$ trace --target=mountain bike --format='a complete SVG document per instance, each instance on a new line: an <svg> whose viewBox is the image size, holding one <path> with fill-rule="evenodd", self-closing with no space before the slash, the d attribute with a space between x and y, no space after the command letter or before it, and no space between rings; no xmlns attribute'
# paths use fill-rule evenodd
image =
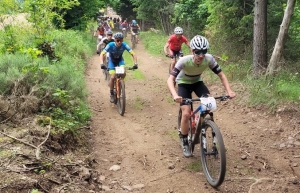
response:
<svg viewBox="0 0 300 193"><path fill-rule="evenodd" d="M126 28L122 28L122 32L125 39L127 36L127 29Z"/></svg>
<svg viewBox="0 0 300 193"><path fill-rule="evenodd" d="M106 68L104 69L102 69L102 71L104 75L104 79L108 82L109 82L110 78L109 72L108 65L109 58L106 56L105 55L106 59L106 60L104 64Z"/></svg>
<svg viewBox="0 0 300 193"><path fill-rule="evenodd" d="M225 148L222 136L219 128L214 121L213 110L216 110L216 99L223 101L229 99L229 96L222 96L218 97L204 97L192 99L183 99L184 104L190 105L191 112L189 120L189 126L188 139L189 147L192 154L196 144L200 143L200 155L203 171L209 184L213 187L216 188L222 184L224 180L226 171L226 155ZM179 109L178 118L178 130L180 127L182 114L181 109ZM195 101L200 101L200 105L193 112L193 102L197 102ZM179 130L179 135L181 135L180 132Z"/></svg>
<svg viewBox="0 0 300 193"><path fill-rule="evenodd" d="M113 83L114 87L113 91L114 93L114 104L116 104L118 108L118 111L121 116L123 116L125 112L126 101L125 88L125 84L124 80L125 74L125 69L124 67L115 67L116 75L116 76ZM128 67L130 68L126 68L126 69L133 70L138 68Z"/></svg>
<svg viewBox="0 0 300 193"><path fill-rule="evenodd" d="M172 59L175 58L175 65L177 61L184 56L183 52L181 50L179 53L174 56L171 56L168 54L165 56L168 57ZM170 61L169 67L168 76L173 69L171 69L171 63Z"/></svg>
<svg viewBox="0 0 300 193"><path fill-rule="evenodd" d="M136 33L132 32L131 35L131 40L132 48L133 50L136 46L137 41L136 37Z"/></svg>

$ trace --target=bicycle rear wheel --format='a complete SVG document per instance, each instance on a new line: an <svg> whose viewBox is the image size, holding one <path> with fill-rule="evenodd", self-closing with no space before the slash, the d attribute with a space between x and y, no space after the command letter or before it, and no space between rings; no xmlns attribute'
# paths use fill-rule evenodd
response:
<svg viewBox="0 0 300 193"><path fill-rule="evenodd" d="M225 148L222 136L220 131L217 125L211 120L206 119L202 128L202 131L200 135L200 142L201 146L200 151L201 159L203 170L204 173L208 182L212 187L216 188L222 184L224 180L226 171L226 157Z"/></svg>
<svg viewBox="0 0 300 193"><path fill-rule="evenodd" d="M124 80L120 79L122 80L119 80L119 98L117 98L117 103L118 111L121 116L123 116L125 112L126 99L125 92L125 85Z"/></svg>

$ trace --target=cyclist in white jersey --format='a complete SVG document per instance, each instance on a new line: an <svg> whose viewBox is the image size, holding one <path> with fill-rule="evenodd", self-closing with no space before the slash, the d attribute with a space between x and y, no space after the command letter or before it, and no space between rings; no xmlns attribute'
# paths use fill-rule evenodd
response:
<svg viewBox="0 0 300 193"><path fill-rule="evenodd" d="M182 98L192 98L192 91L199 97L208 96L210 92L201 79L201 75L206 68L210 68L214 73L218 75L226 91L231 98L233 98L237 95L231 89L228 81L226 75L222 71L220 67L212 55L207 53L209 46L207 39L203 36L197 35L191 40L190 45L191 49L193 50L193 54L185 56L178 60L170 74L170 75L167 81L168 87L173 97L174 101L180 104L182 112L181 126L180 131L180 135L183 151L185 157L191 157L191 152L188 145L187 135L188 133L188 122L190 114L190 109L188 105L182 104ZM176 92L174 84L175 79L178 85L178 93Z"/></svg>

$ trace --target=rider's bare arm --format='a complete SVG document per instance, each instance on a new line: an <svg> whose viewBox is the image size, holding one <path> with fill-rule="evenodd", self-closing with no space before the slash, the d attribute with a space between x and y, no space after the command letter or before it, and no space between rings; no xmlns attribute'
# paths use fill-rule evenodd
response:
<svg viewBox="0 0 300 193"><path fill-rule="evenodd" d="M167 56L168 53L169 43L167 42L164 47L164 52Z"/></svg>
<svg viewBox="0 0 300 193"><path fill-rule="evenodd" d="M104 55L106 55L106 52L104 51L103 50L100 54L100 64L103 64L104 62Z"/></svg>
<svg viewBox="0 0 300 193"><path fill-rule="evenodd" d="M178 96L178 95L175 89L174 82L176 77L175 76L171 74L168 79L167 82L168 87L173 97L173 100L178 103L181 103L182 101L182 97Z"/></svg>
<svg viewBox="0 0 300 193"><path fill-rule="evenodd" d="M227 78L225 74L221 71L222 72L220 72L217 74L219 77L229 96L232 98L234 98L236 95L231 89Z"/></svg>
<svg viewBox="0 0 300 193"><path fill-rule="evenodd" d="M132 56L135 64L137 64L137 58L136 54L132 51L130 52L129 52Z"/></svg>

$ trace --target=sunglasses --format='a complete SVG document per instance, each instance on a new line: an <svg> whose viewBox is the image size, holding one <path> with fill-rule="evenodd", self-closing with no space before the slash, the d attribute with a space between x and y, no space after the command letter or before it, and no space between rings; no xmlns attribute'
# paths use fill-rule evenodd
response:
<svg viewBox="0 0 300 193"><path fill-rule="evenodd" d="M207 53L207 49L203 50L196 50L193 52L197 55L205 55Z"/></svg>
<svg viewBox="0 0 300 193"><path fill-rule="evenodd" d="M123 42L123 39L116 39L116 42L120 43L118 42Z"/></svg>

